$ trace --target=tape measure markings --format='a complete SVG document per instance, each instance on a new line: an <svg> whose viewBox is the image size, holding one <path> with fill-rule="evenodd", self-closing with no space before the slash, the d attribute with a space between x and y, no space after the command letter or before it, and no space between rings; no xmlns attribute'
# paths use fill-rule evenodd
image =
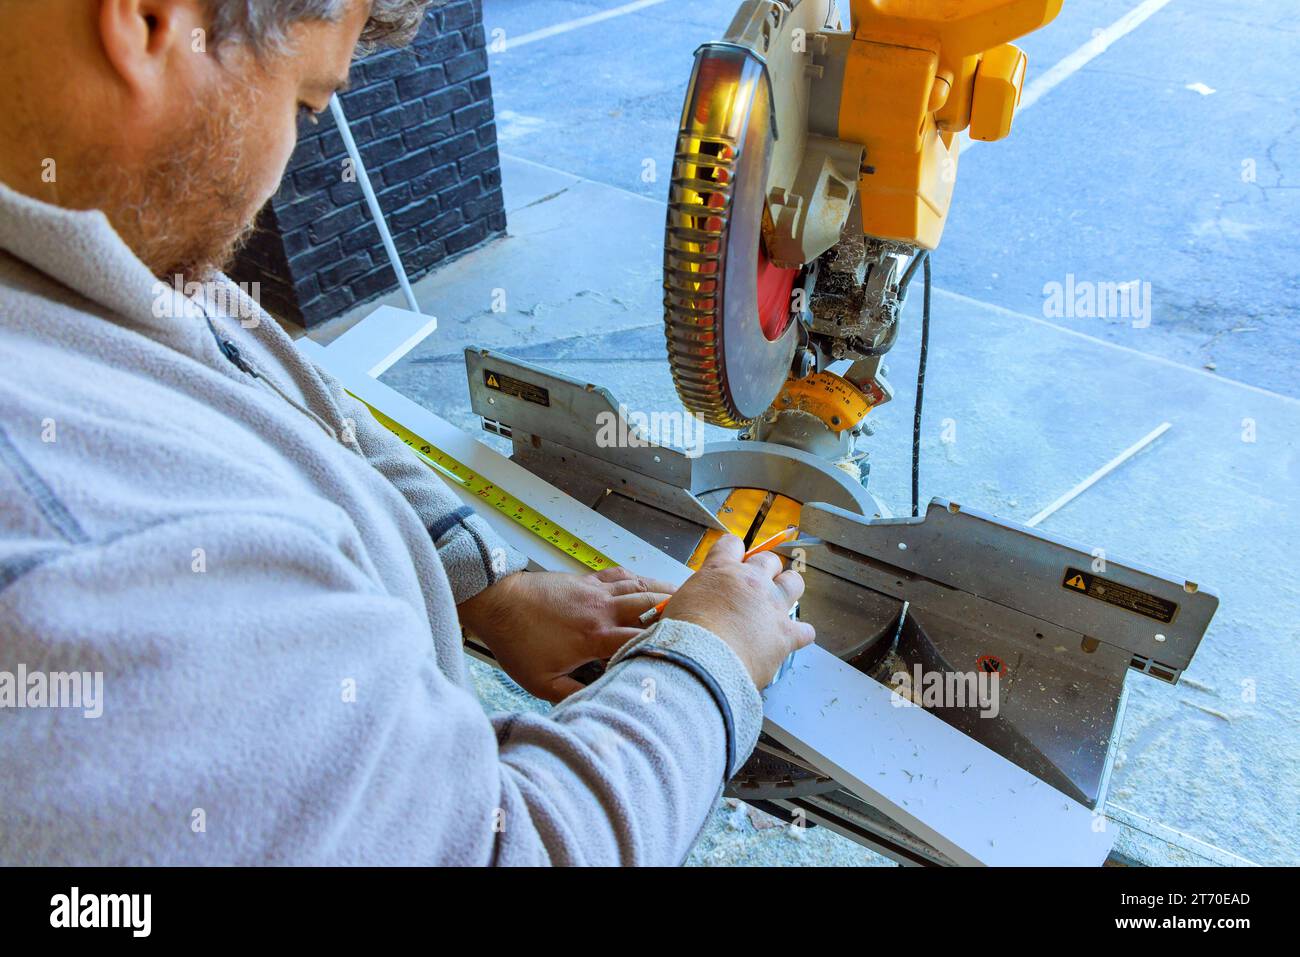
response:
<svg viewBox="0 0 1300 957"><path fill-rule="evenodd" d="M348 393L367 407L377 421L396 436L445 480L466 490L533 534L595 571L611 567L617 564L577 536L551 520L504 489L485 479L471 468L383 413L353 393Z"/></svg>

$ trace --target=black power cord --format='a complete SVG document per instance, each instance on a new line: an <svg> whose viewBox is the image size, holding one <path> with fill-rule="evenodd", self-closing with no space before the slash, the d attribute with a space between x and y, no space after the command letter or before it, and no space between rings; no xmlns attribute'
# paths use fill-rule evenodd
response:
<svg viewBox="0 0 1300 957"><path fill-rule="evenodd" d="M930 256L928 252L921 252L909 266L902 284L904 291L919 262L923 267L923 303L921 339L918 368L912 439L911 492L912 516L919 517L919 463L924 386L927 362L931 304L931 286L932 280Z"/></svg>
<svg viewBox="0 0 1300 957"><path fill-rule="evenodd" d="M897 294L900 300L905 302L910 284L917 270L929 256L929 251L921 251L916 254L908 264L899 282Z"/></svg>

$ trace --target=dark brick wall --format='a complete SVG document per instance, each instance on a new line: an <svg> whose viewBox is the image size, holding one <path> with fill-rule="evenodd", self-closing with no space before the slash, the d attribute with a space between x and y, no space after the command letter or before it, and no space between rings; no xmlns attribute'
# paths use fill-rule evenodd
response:
<svg viewBox="0 0 1300 957"><path fill-rule="evenodd" d="M412 282L442 262L505 231L495 128L480 0L451 0L432 7L418 36L409 49L379 52L353 64L350 89L341 100L405 267ZM280 189L259 216L258 229L230 272L237 281L260 281L262 305L275 314L310 326L398 288L358 182L344 180L346 149L328 112L314 125L305 123Z"/></svg>

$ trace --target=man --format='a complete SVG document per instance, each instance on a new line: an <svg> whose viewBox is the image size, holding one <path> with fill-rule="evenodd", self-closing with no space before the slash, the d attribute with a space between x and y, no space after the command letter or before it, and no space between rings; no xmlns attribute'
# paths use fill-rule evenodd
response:
<svg viewBox="0 0 1300 957"><path fill-rule="evenodd" d="M813 631L785 616L803 582L769 555L743 563L738 539L722 539L703 569L674 594L661 621L642 633L637 617L672 589L621 570L586 576L535 573L328 378L301 358L275 322L251 307L218 272L279 180L294 144L298 113L324 111L359 45L407 40L424 12L417 0L0 0L0 685L0 863L680 863L726 779L752 751L762 717L757 690ZM485 716L472 692L461 651L461 626L474 631L525 689L560 703L549 715ZM611 658L606 675L584 690L568 675L579 663ZM189 300L169 291L178 277L204 290Z"/></svg>

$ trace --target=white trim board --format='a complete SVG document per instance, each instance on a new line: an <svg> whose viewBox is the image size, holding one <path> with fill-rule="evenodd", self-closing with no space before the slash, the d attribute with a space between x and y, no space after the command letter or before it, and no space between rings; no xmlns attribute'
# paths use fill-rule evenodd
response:
<svg viewBox="0 0 1300 957"><path fill-rule="evenodd" d="M799 652L790 673L764 694L764 731L836 778L839 782L959 863L994 865L1101 865L1113 843L1103 818L920 708L894 706L892 691L815 645ZM679 583L691 573L685 566L367 374L365 362L347 361L342 338L327 348L305 340L299 346L354 393L579 536L613 560L648 575ZM541 569L579 571L578 563L464 492L458 494Z"/></svg>
<svg viewBox="0 0 1300 957"><path fill-rule="evenodd" d="M437 329L438 320L434 317L391 306L381 305L363 319L341 334L327 346L322 346L307 338L299 341L312 343L307 349L329 350L329 369L346 368L363 372L369 377L378 377ZM316 353L310 353L319 361L323 362Z"/></svg>
<svg viewBox="0 0 1300 957"><path fill-rule="evenodd" d="M1109 821L918 707L904 706L891 690L817 646L812 646L797 653L789 674L764 692L764 730L877 809L960 864L1015 866L1102 865L1114 843Z"/></svg>

